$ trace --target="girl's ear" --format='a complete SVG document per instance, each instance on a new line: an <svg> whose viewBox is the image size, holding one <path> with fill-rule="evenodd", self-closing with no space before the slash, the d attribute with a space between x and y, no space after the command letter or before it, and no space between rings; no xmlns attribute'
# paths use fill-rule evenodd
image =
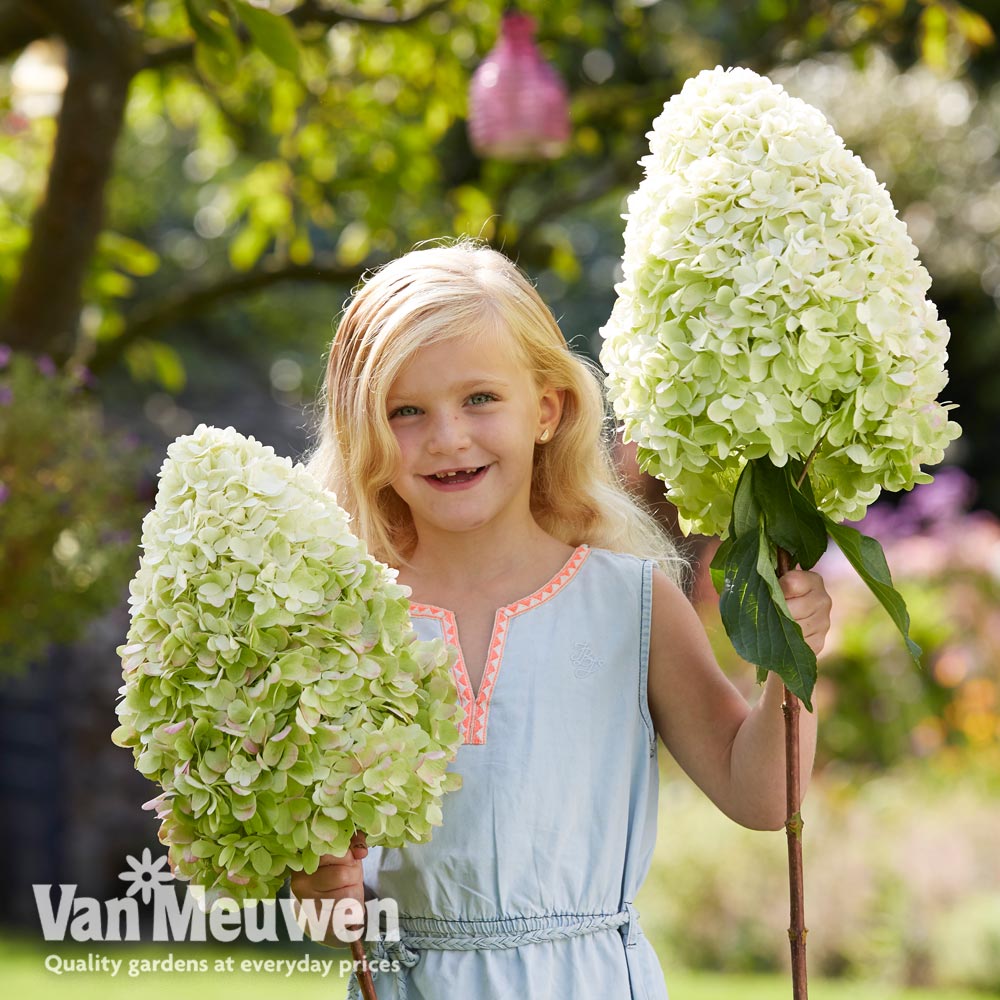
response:
<svg viewBox="0 0 1000 1000"><path fill-rule="evenodd" d="M557 389L547 388L541 392L539 400L539 422L538 433L548 430L548 439L553 435L560 422L565 398L565 389Z"/></svg>

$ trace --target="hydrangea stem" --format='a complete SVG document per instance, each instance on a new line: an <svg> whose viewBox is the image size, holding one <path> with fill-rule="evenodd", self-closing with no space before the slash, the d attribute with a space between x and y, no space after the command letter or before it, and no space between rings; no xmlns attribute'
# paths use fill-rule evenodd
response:
<svg viewBox="0 0 1000 1000"><path fill-rule="evenodd" d="M355 972L364 1000L377 1000L373 979L368 966L363 943L360 939L351 943L351 951L355 966Z"/></svg>
<svg viewBox="0 0 1000 1000"><path fill-rule="evenodd" d="M786 803L788 817L785 824L788 852L790 898L790 926L788 931L790 943L794 1000L807 1000L808 994L806 959L806 930L804 922L803 866L802 857L802 821L799 809L800 789L799 732L798 720L800 703L797 697L784 686L782 709L785 725ZM792 568L791 558L788 552L778 546L777 551L777 576L782 576Z"/></svg>
<svg viewBox="0 0 1000 1000"><path fill-rule="evenodd" d="M822 435L818 440L807 458L800 475L795 485L797 489L801 489L803 483L806 479L808 474L810 464L817 453L823 441ZM780 563L779 561L779 570L778 575L781 576Z"/></svg>
<svg viewBox="0 0 1000 1000"><path fill-rule="evenodd" d="M351 942L351 951L354 962L355 976L361 991L363 1000L377 1000L373 978L367 962L362 936L358 940ZM364 856L359 850L368 848L364 831L356 829L352 842L351 850L354 857L358 859ZM366 932L368 927L368 915L366 906L362 927ZM364 891L366 905L369 896L369 890L366 885Z"/></svg>

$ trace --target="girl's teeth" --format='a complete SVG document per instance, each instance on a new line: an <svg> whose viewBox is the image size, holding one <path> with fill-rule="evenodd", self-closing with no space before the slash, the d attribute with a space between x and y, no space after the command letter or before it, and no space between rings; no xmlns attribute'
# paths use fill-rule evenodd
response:
<svg viewBox="0 0 1000 1000"><path fill-rule="evenodd" d="M473 469L459 470L452 472L440 474L435 474L435 478L441 479L453 477L460 472L467 474L472 474L476 472L477 468L471 468Z"/></svg>

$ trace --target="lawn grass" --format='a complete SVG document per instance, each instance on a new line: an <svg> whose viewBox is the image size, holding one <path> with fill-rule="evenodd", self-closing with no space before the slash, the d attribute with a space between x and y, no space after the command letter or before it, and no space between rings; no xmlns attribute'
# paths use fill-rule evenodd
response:
<svg viewBox="0 0 1000 1000"><path fill-rule="evenodd" d="M770 975L723 975L701 972L678 971L667 973L670 1000L791 1000L792 990L790 977ZM985 1000L987 994L951 989L919 989L898 990L884 984L859 982L846 980L823 980L811 978L809 984L809 1000Z"/></svg>
<svg viewBox="0 0 1000 1000"><path fill-rule="evenodd" d="M340 976L337 963L350 954L305 943L292 947L234 945L231 949L175 943L156 945L96 944L92 947L25 940L0 941L0 976L5 996L38 1000L173 1000L273 1000L277 996L294 996L296 1000L340 1000L346 990L346 980ZM790 1000L791 982L783 976L745 976L666 970L671 1000ZM885 985L840 981L810 980L810 1000L983 1000L986 995L958 990L896 990ZM75 971L58 975L45 969L46 957L54 955L62 959L86 959L88 955L122 960L120 973ZM241 962L295 960L332 961L329 974L298 972L289 977L282 971L240 971ZM187 961L204 961L210 971L144 972L134 977L128 974L129 962L163 960L169 956ZM232 957L232 971L213 971L216 962Z"/></svg>

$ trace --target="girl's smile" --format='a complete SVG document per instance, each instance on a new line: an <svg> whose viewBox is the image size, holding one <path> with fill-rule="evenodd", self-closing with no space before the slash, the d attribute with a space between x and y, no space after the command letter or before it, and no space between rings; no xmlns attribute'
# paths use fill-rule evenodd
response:
<svg viewBox="0 0 1000 1000"><path fill-rule="evenodd" d="M423 477L435 488L445 491L455 491L470 488L484 479L491 466L485 465L476 468L456 470L446 470Z"/></svg>

